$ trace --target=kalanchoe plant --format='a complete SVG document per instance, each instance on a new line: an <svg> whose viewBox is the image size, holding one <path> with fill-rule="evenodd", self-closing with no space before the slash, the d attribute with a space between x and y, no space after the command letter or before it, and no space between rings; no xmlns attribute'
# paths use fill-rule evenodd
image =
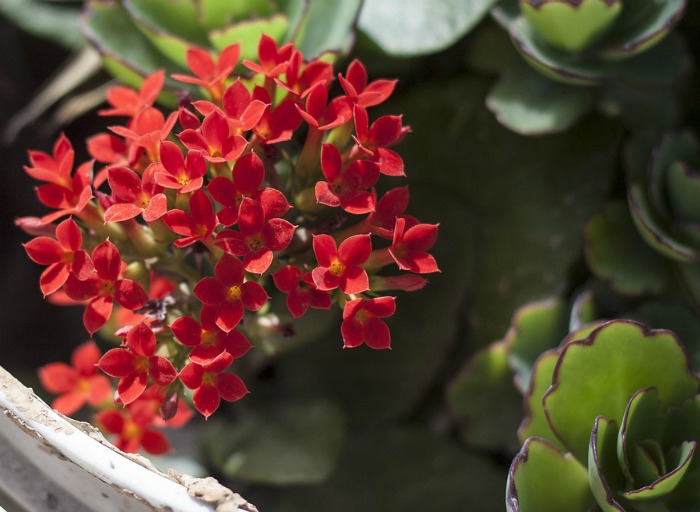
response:
<svg viewBox="0 0 700 512"><path fill-rule="evenodd" d="M526 438L520 452L513 461L508 478L506 504L510 511L549 510L589 511L695 510L700 503L700 464L694 454L700 437L698 429L700 402L698 377L691 370L687 353L678 338L671 331L646 329L642 324L617 319L593 329L571 334L558 349L544 353L537 361L533 370L533 393L551 383L542 397L533 396L529 403L531 408L521 428L521 436ZM547 420L533 429L532 419L538 415ZM556 485L542 485L542 482L556 482Z"/></svg>
<svg viewBox="0 0 700 512"><path fill-rule="evenodd" d="M392 95L394 80L369 80L364 65L355 59L339 77L340 95L331 97L332 64L318 60L307 61L293 44L280 45L264 34L258 44L259 61L240 60L240 45L226 46L216 58L198 47L187 50L186 61L193 75L174 75L175 80L196 85L207 99L185 102L178 110L165 114L152 106L165 82L162 70L148 76L138 91L116 86L106 96L111 106L100 114L128 118L89 138L86 146L93 159L74 168L75 151L70 141L61 134L51 154L31 150L27 174L45 183L36 190L39 200L52 211L44 216L18 219L17 224L36 237L24 245L31 260L46 266L39 285L49 301L84 305L83 322L87 331L122 340L122 347L75 356L74 369L56 365L43 368L41 376L48 390L64 394L57 404L62 412L71 413L85 401L105 408L96 417L108 432L121 436L121 447L159 453L168 449L167 442L151 428L160 420L187 419L178 399L190 388L194 407L206 418L216 411L222 400L236 401L249 391L230 366L254 345L265 345L264 333L291 332L291 322L312 309L330 309L335 303L344 313L339 335L348 349L364 344L376 349L391 348L391 335L385 319L395 314L396 298L387 291L417 291L427 283L422 275L440 271L429 251L437 239L437 225L425 224L406 214L410 194L405 186L391 188L391 182L406 177L402 158L391 149L410 131L400 116L384 115L370 122L368 111ZM115 401L126 408L115 412L112 404L104 404L104 382L84 369L86 357L117 381ZM270 308L270 296L285 301L289 314ZM247 69L249 89L233 71L240 65Z"/></svg>

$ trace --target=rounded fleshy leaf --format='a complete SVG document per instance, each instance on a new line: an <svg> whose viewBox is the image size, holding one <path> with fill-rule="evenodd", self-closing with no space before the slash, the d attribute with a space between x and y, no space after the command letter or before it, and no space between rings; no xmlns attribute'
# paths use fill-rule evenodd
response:
<svg viewBox="0 0 700 512"><path fill-rule="evenodd" d="M569 453L564 453L554 445L540 438L532 437L527 440L513 461L509 470L506 491L506 507L509 512L559 512L565 510L575 512L587 512L595 502L589 488L586 468ZM541 489L544 482L555 483L557 485L547 485L546 490Z"/></svg>
<svg viewBox="0 0 700 512"><path fill-rule="evenodd" d="M581 461L586 459L591 426L597 416L601 415L619 424L622 419L628 401L637 390L654 386L658 391L661 402L667 406L679 405L685 400L694 396L698 390L698 380L690 369L688 357L679 341L673 333L663 330L650 330L635 322L620 320L606 323L594 330L585 340L573 341L565 346L555 368L551 387L544 397L543 404L552 429L567 448L571 450Z"/></svg>
<svg viewBox="0 0 700 512"><path fill-rule="evenodd" d="M605 512L626 512L617 500L617 491L624 483L624 477L620 471L616 455L617 433L617 423L600 416L595 419L590 437L588 449L588 477L591 491L599 507Z"/></svg>

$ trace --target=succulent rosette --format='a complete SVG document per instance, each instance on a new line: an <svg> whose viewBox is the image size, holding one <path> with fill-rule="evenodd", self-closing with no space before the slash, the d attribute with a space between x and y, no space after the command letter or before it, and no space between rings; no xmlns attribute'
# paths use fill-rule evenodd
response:
<svg viewBox="0 0 700 512"><path fill-rule="evenodd" d="M637 322L616 320L569 335L559 348L543 353L534 366L527 399L528 413L519 432L523 445L511 465L507 483L506 504L509 511L533 511L552 510L591 511L697 510L700 503L700 465L695 454L700 435L700 411L699 380L691 369L688 355L679 339L670 331L649 329Z"/></svg>
<svg viewBox="0 0 700 512"><path fill-rule="evenodd" d="M520 52L533 66L555 80L577 84L599 84L613 77L624 78L635 70L635 65L623 61L646 52L663 40L681 18L686 6L686 0L657 1L653 0L628 1L618 0L520 0L502 3L495 11L496 18L506 25L513 41Z"/></svg>

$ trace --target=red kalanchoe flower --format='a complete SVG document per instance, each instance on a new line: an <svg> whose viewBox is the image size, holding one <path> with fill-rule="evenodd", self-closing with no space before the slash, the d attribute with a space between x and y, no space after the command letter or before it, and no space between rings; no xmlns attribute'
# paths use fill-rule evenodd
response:
<svg viewBox="0 0 700 512"><path fill-rule="evenodd" d="M164 70L158 70L145 78L138 92L129 87L119 86L109 88L107 92L107 102L113 107L110 109L104 109L97 112L102 116L121 116L134 117L147 108L153 105L161 91L165 80L165 74Z"/></svg>
<svg viewBox="0 0 700 512"><path fill-rule="evenodd" d="M176 80L200 86L207 89L214 102L219 103L223 95L225 81L237 66L240 55L240 44L236 43L224 48L219 55L216 63L207 51L197 48L191 48L187 50L186 57L186 61L189 68L196 77L180 74L173 74L172 78Z"/></svg>
<svg viewBox="0 0 700 512"><path fill-rule="evenodd" d="M126 139L129 147L128 162L135 162L142 151L146 153L149 162L155 162L159 160L159 155L161 142L169 136L178 118L177 112L172 112L166 119L158 109L150 107L143 110L125 126L110 126L109 129L114 133Z"/></svg>
<svg viewBox="0 0 700 512"><path fill-rule="evenodd" d="M261 285L252 281L244 282L245 273L243 265L240 260L226 252L215 266L215 277L206 277L196 284L192 292L202 303L216 308L215 324L225 332L231 332L239 323L243 316L244 308L253 311L258 311L269 298Z"/></svg>
<svg viewBox="0 0 700 512"><path fill-rule="evenodd" d="M296 107L299 113L306 122L313 128L322 131L326 131L344 124L352 118L352 104L345 96L334 98L327 106L328 94L327 86L323 83L318 82L314 85L306 97L305 107L302 109L297 103Z"/></svg>
<svg viewBox="0 0 700 512"><path fill-rule="evenodd" d="M95 174L93 182L93 187L97 190L107 179L110 166L133 167L137 167L137 162L142 153L141 149L131 151L129 146L121 139L110 133L100 133L86 139L87 151L97 162L108 164Z"/></svg>
<svg viewBox="0 0 700 512"><path fill-rule="evenodd" d="M262 161L255 153L251 152L244 155L237 160L232 170L233 182L226 177L217 177L210 182L207 189L215 200L224 207L217 215L220 222L226 226L237 223L240 206L243 198L248 197L256 200L262 205L265 219L269 219L282 216L289 210L290 206L284 194L277 189L271 188L259 189L263 181L265 172Z"/></svg>
<svg viewBox="0 0 700 512"><path fill-rule="evenodd" d="M223 352L227 352L235 358L241 357L249 351L252 346L246 337L239 331L235 329L227 333L216 325L216 307L202 306L199 323L190 316L182 316L176 319L170 327L177 340L184 345L192 348L189 357L194 363L203 364L210 362Z"/></svg>
<svg viewBox="0 0 700 512"><path fill-rule="evenodd" d="M263 207L259 202L244 196L239 209L238 222L239 231L231 230L225 230L219 233L217 237L216 245L228 253L237 256L242 256L245 270L252 273L262 274L269 268L273 260L273 252L285 249L289 244L294 236L295 226L286 220L279 218L273 218L266 221Z"/></svg>
<svg viewBox="0 0 700 512"><path fill-rule="evenodd" d="M227 352L223 352L213 360L203 365L192 362L186 365L180 373L180 379L186 387L194 390L193 397L193 403L198 411L207 418L219 408L221 398L227 401L237 401L249 392L242 380L236 374L225 372L234 360L233 356Z"/></svg>
<svg viewBox="0 0 700 512"><path fill-rule="evenodd" d="M264 114L269 104L253 98L247 87L238 79L234 83L227 87L223 95L222 105L223 111L214 104L208 101L197 101L193 103L194 107L201 113L206 116L210 115L212 112L216 112L225 117L231 134L240 134L254 128L258 123Z"/></svg>
<svg viewBox="0 0 700 512"><path fill-rule="evenodd" d="M129 168L123 167L111 167L108 172L108 181L114 197L119 202L107 208L104 214L104 222L119 222L134 218L141 213L145 222L151 222L163 216L167 210L167 200L162 187L155 182L154 173L158 169L157 164L153 164L146 169L141 178Z"/></svg>
<svg viewBox="0 0 700 512"><path fill-rule="evenodd" d="M157 346L155 334L145 323L141 323L131 329L127 334L125 343L128 348L114 348L105 353L100 359L97 364L100 369L109 376L120 378L117 388L119 400L125 404L129 404L137 399L145 391L150 376L157 385L166 386L173 382L177 377L177 372L168 359L154 354Z"/></svg>
<svg viewBox="0 0 700 512"><path fill-rule="evenodd" d="M378 200L374 213L370 213L366 220L372 233L389 240L393 239L396 220L399 217L405 218L412 225L419 222L413 217L404 214L408 206L409 200L409 194L408 187L399 187L388 191Z"/></svg>
<svg viewBox="0 0 700 512"><path fill-rule="evenodd" d="M293 136L294 132L301 124L303 119L298 111L298 105L296 101L292 99L286 99L275 106L271 106L265 110L263 115L258 123L253 129L255 134L259 137L267 144L274 144L290 140ZM262 87L256 86L253 91L253 98L264 103L269 105L272 101L268 92Z"/></svg>
<svg viewBox="0 0 700 512"><path fill-rule="evenodd" d="M188 151L185 158L182 152L176 144L170 141L162 141L160 148L160 155L161 163L154 165L158 167L154 173L155 182L159 185L166 188L178 190L179 193L187 193L192 192L201 188L203 184L203 176L206 174L207 168L206 160L200 151Z"/></svg>
<svg viewBox="0 0 700 512"><path fill-rule="evenodd" d="M94 269L91 261L86 252L81 249L83 239L82 234L77 224L70 218L60 223L56 228L56 239L45 236L38 237L23 245L30 259L39 264L48 266L40 276L40 287L45 297L61 288L72 273L80 279L86 279Z"/></svg>
<svg viewBox="0 0 700 512"><path fill-rule="evenodd" d="M396 262L400 269L422 274L426 273L439 272L436 260L426 251L434 245L437 237L438 225L424 224L416 224L407 228L407 219L398 217L395 224L393 241L389 252Z"/></svg>
<svg viewBox="0 0 700 512"><path fill-rule="evenodd" d="M199 130L185 129L178 136L190 152L196 151L201 152L205 159L213 163L233 162L242 154L246 147L247 143L246 139L240 135L230 135L230 130L228 122L218 111L214 110L206 116Z"/></svg>
<svg viewBox="0 0 700 512"><path fill-rule="evenodd" d="M319 290L328 291L340 288L345 294L356 294L369 290L369 284L367 272L360 266L369 258L372 248L369 234L356 235L349 237L336 248L336 242L330 235L320 234L313 237L313 249L320 266L312 270L312 278Z"/></svg>
<svg viewBox="0 0 700 512"><path fill-rule="evenodd" d="M341 325L341 331L344 343L344 348L354 348L364 343L368 346L375 349L390 349L391 341L390 332L386 323L381 319L393 315L395 311L395 297L379 297L368 300L359 298L346 303L343 312L343 321Z"/></svg>
<svg viewBox="0 0 700 512"><path fill-rule="evenodd" d="M289 43L279 48L275 40L264 33L260 39L258 47L258 58L259 64L249 60L244 60L243 65L255 73L259 73L268 78L274 78L285 72L294 49L293 43Z"/></svg>
<svg viewBox="0 0 700 512"><path fill-rule="evenodd" d="M190 197L189 204L190 214L178 209L174 209L165 213L162 218L165 224L174 232L185 237L174 241L175 246L181 248L188 246L198 241L206 241L212 234L218 223L217 217L214 213L213 206L207 194L202 190L198 190Z"/></svg>
<svg viewBox="0 0 700 512"><path fill-rule="evenodd" d="M114 302L130 310L139 309L147 302L148 296L141 286L132 280L120 278L122 270L122 261L116 246L107 240L94 249L92 255L92 261L95 271L86 280L81 280L74 274L70 274L64 286L65 293L72 299L79 301L89 300L83 315L83 322L88 332L92 334L101 328L107 321L111 314Z"/></svg>
<svg viewBox="0 0 700 512"><path fill-rule="evenodd" d="M291 265L287 265L272 275L276 287L282 292L287 294L286 303L289 310L294 318L299 318L311 307L317 309L329 309L331 305L331 300L330 296L327 292L319 290L313 280L311 272L302 273L298 267Z"/></svg>
<svg viewBox="0 0 700 512"><path fill-rule="evenodd" d="M356 104L354 109L355 131L358 136L354 137L357 144L357 150L365 154L379 166L380 173L390 176L405 176L403 159L395 152L386 148L401 142L410 131L409 127L403 126L401 116L382 116L368 127L368 118L366 110Z"/></svg>
<svg viewBox="0 0 700 512"><path fill-rule="evenodd" d="M295 50L289 60L288 66L284 75L284 80L275 79L276 83L297 97L305 97L313 86L318 83L325 84L329 83L333 77L333 67L331 63L317 60L304 64L301 51Z"/></svg>
<svg viewBox="0 0 700 512"><path fill-rule="evenodd" d="M338 77L340 82L348 98L361 107L368 107L377 105L385 101L392 94L397 80L378 79L368 84L368 78L366 70L364 66L359 60L355 59L348 66L346 78L340 73Z"/></svg>
<svg viewBox="0 0 700 512"><path fill-rule="evenodd" d="M100 412L95 416L96 422L107 433L118 436L113 443L117 448L127 453L136 453L141 447L147 452L153 455L158 455L169 452L171 448L167 438L158 430L152 426L158 417L153 411L150 401L136 401L124 409L111 408Z"/></svg>
<svg viewBox="0 0 700 512"><path fill-rule="evenodd" d="M96 364L100 358L100 352L94 341L89 340L76 348L73 352L70 365L60 362L50 363L39 368L38 373L41 384L48 392L60 395L52 402L51 406L62 414L71 415L78 410L86 403L93 407L97 407L110 398L112 394L112 390L109 380L103 375L98 373Z"/></svg>
<svg viewBox="0 0 700 512"><path fill-rule="evenodd" d="M357 160L352 162L343 170L340 151L332 144L323 144L321 152L321 166L323 174L327 181L318 181L315 186L315 195L318 203L332 207L340 207L347 212L353 214L364 214L374 211L376 204L376 194L374 190L368 191L377 181L379 176L379 167L373 162L365 160Z"/></svg>

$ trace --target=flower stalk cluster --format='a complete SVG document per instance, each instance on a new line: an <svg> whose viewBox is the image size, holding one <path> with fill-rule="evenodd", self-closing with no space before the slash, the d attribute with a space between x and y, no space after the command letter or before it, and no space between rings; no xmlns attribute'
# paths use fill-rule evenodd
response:
<svg viewBox="0 0 700 512"><path fill-rule="evenodd" d="M345 347L391 348L391 338L386 319L397 309L392 290L414 291L426 285L424 274L440 271L429 251L436 240L438 225L422 223L406 214L410 195L405 185L391 187L391 182L405 177L403 159L391 149L410 131L398 115L384 115L371 122L368 110L384 102L394 91L395 80L369 80L364 66L356 59L334 81L332 64L319 60L307 61L291 43L280 47L265 35L258 46L258 62L239 61L240 45L230 45L215 58L204 50L193 48L186 53L191 75L175 75L171 78L199 89L202 99L184 101L176 111L164 113L154 105L166 81L163 70L148 76L138 91L125 87L111 88L106 99L111 106L99 114L127 120L87 139L87 150L93 159L75 167L75 149L64 134L58 138L51 154L30 150L27 174L44 183L36 189L40 202L52 211L44 216L19 218L17 224L35 237L24 245L30 259L46 267L40 278L41 293L54 303L83 305L83 323L90 336L101 330L124 341L101 356L93 343L72 366L54 362L39 372L47 389L62 395L54 405L69 415L85 402L102 407L97 420L108 432L120 435L119 446L132 452L140 446L155 454L168 449L167 441L152 428L164 419L182 424L189 411L178 398L190 389L194 408L207 418L218 409L221 399L234 402L248 393L245 383L229 369L256 344L257 323L269 325L269 295L285 296L290 318L300 318L309 308L330 309L334 304L342 308L341 334ZM117 381L114 407L106 397L112 390L86 369L92 364ZM331 97L332 86L339 83L339 95Z"/></svg>

